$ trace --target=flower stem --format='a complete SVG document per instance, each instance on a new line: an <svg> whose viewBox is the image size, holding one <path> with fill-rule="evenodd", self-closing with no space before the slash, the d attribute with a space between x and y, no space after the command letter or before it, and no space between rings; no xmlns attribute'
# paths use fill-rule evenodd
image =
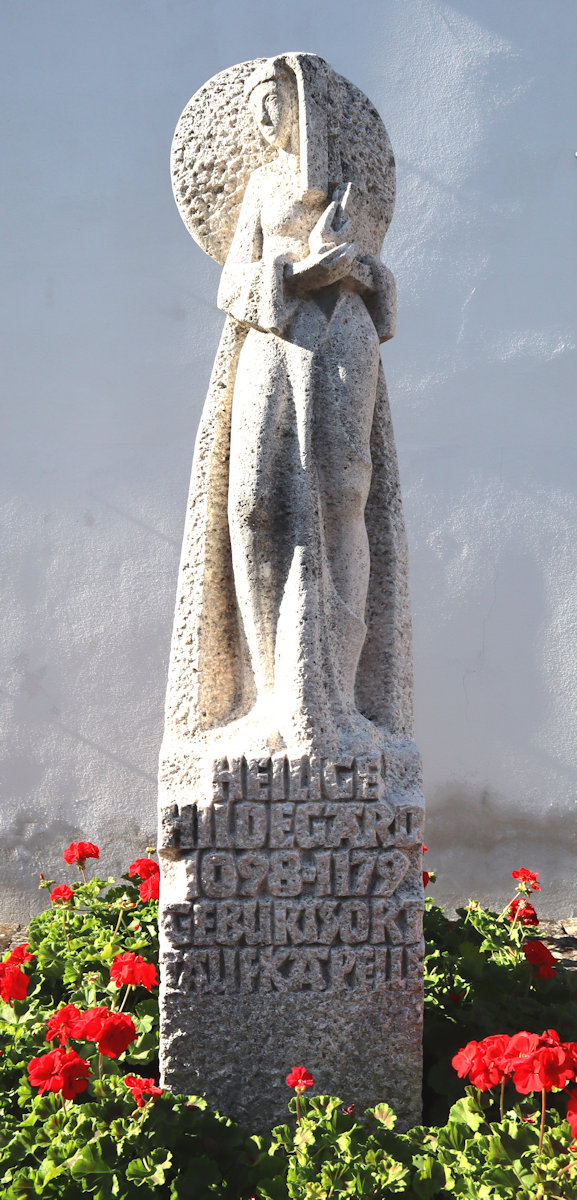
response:
<svg viewBox="0 0 577 1200"><path fill-rule="evenodd" d="M122 1012L130 991L133 985L127 983L126 991L122 1003L119 1008L117 1012Z"/></svg>
<svg viewBox="0 0 577 1200"><path fill-rule="evenodd" d="M513 897L507 903L503 909L498 915L498 919L501 920L507 916L510 911L511 904Z"/></svg>
<svg viewBox="0 0 577 1200"><path fill-rule="evenodd" d="M544 1131L545 1121L546 1099L546 1092L544 1088L542 1090L541 1119L539 1143L538 1153L540 1154L542 1150Z"/></svg>
<svg viewBox="0 0 577 1200"><path fill-rule="evenodd" d="M67 931L66 920L66 911L63 905L62 909L62 913L63 929L65 938L68 948L70 948L70 943Z"/></svg>
<svg viewBox="0 0 577 1200"><path fill-rule="evenodd" d="M85 885L87 882L84 866L79 863L78 865L83 877L84 883Z"/></svg>
<svg viewBox="0 0 577 1200"><path fill-rule="evenodd" d="M500 1119L503 1123L504 1115L504 1099L505 1079L504 1075L501 1082L500 1097Z"/></svg>
<svg viewBox="0 0 577 1200"><path fill-rule="evenodd" d="M300 1095L297 1089L296 1094L296 1110L297 1124L299 1125L301 1124L300 1101Z"/></svg>
<svg viewBox="0 0 577 1200"><path fill-rule="evenodd" d="M99 1081L102 1081L102 1077L103 1057L102 1055L99 1051Z"/></svg>

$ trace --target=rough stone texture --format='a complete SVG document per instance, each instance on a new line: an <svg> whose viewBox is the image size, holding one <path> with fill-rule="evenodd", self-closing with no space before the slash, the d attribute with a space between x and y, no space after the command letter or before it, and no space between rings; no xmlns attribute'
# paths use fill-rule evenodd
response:
<svg viewBox="0 0 577 1200"><path fill-rule="evenodd" d="M248 180L255 169L274 160L275 150L260 138L250 107L244 103L244 86L257 67L267 64L267 59L259 59L231 66L207 82L192 98L182 113L175 131L171 159L171 172L175 199L187 228L201 247L222 265L226 261L237 223ZM392 218L395 198L395 167L390 140L375 108L358 88L335 72L328 72L329 135L331 144L338 140L338 154L343 160L347 178L354 178L375 201L374 210L384 236Z"/></svg>
<svg viewBox="0 0 577 1200"><path fill-rule="evenodd" d="M20 942L25 940L21 925L17 923L10 923L0 922L0 956Z"/></svg>
<svg viewBox="0 0 577 1200"><path fill-rule="evenodd" d="M419 1118L422 999L422 803L419 758L412 739L412 666L406 547L395 448L378 345L395 333L395 284L379 255L394 201L394 163L387 133L366 97L312 54L288 54L235 67L211 80L190 102L177 127L173 157L175 194L187 226L203 247L224 265L217 301L227 316L198 436L179 580L160 768L160 847L162 862L162 1061L164 1082L175 1090L201 1091L216 1105L255 1125L281 1119L286 1107L285 1072L299 1060L317 1075L317 1085L361 1105L390 1098L405 1125Z"/></svg>
<svg viewBox="0 0 577 1200"><path fill-rule="evenodd" d="M162 806L159 845L164 874L161 913L162 992L161 1029L163 1080L172 1090L205 1094L211 1104L263 1129L286 1116L285 1069L303 1061L313 1073L317 1090L335 1093L363 1108L386 1096L404 1127L419 1118L420 1100L423 948L421 887L423 820L419 759L409 743L401 750L398 741L379 759L319 760L306 756L293 760L282 754L249 762L245 759L215 762L204 787L191 788L188 803Z"/></svg>

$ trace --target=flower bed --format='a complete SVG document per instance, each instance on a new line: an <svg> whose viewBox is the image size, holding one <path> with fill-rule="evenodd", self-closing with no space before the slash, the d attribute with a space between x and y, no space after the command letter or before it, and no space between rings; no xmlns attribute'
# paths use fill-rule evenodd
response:
<svg viewBox="0 0 577 1200"><path fill-rule="evenodd" d="M121 883L86 878L86 862L100 858L97 845L78 841L64 850L64 862L81 873L77 882L40 881L50 892L50 909L32 921L27 942L11 950L0 964L0 1195L7 1200L36 1196L74 1200L81 1195L129 1200L153 1193L160 1198L269 1200L404 1196L425 1199L452 1196L510 1200L577 1198L577 1016L576 1001L577 973L563 968L538 937L538 917L531 900L539 889L538 876L524 867L513 873L517 891L498 915L471 901L451 921L429 898L426 903L425 1056L424 1124L403 1135L394 1132L395 1116L385 1103L359 1115L346 1097L315 1096L311 1065L293 1067L287 1074L290 1120L266 1137L249 1136L225 1116L210 1112L200 1097L174 1097L158 1087L157 914L159 867L152 857L136 859Z"/></svg>

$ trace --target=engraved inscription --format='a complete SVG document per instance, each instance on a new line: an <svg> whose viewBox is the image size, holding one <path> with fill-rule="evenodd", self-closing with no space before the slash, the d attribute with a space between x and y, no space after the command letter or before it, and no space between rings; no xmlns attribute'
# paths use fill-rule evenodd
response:
<svg viewBox="0 0 577 1200"><path fill-rule="evenodd" d="M418 901L419 845L422 840L422 808L404 797L401 805L385 795L385 763L364 758L334 762L280 757L218 761L212 769L208 802L165 808L161 821L164 854L186 858L187 901L165 906L162 915L167 987L192 992L314 991L379 988L419 979L419 962L422 955L422 906Z"/></svg>
<svg viewBox="0 0 577 1200"><path fill-rule="evenodd" d="M228 993L325 991L330 988L338 991L356 989L371 990L418 979L422 970L424 946L420 943L412 946L378 947L367 945L355 949L350 947L311 947L292 949L262 948L225 949L218 947L195 949L184 956L174 955L164 957L167 988L190 993Z"/></svg>

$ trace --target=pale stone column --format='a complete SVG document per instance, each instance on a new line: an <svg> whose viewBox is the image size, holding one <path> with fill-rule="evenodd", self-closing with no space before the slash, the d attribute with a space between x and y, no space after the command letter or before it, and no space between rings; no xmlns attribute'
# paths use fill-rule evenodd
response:
<svg viewBox="0 0 577 1200"><path fill-rule="evenodd" d="M317 1090L337 1094L361 1108L387 1098L406 1127L420 1115L422 995L422 866L423 808L419 757L412 738L412 670L406 546L394 441L378 346L395 332L395 284L379 255L394 205L394 162L387 132L367 97L313 54L288 54L231 68L208 82L181 114L173 147L173 184L181 214L194 237L224 267L217 301L227 316L197 440L179 580L160 768L161 944L161 1058L164 1084L176 1091L204 1094L211 1104L257 1129L284 1120L288 1095L283 1076L301 1062L313 1073Z"/></svg>

